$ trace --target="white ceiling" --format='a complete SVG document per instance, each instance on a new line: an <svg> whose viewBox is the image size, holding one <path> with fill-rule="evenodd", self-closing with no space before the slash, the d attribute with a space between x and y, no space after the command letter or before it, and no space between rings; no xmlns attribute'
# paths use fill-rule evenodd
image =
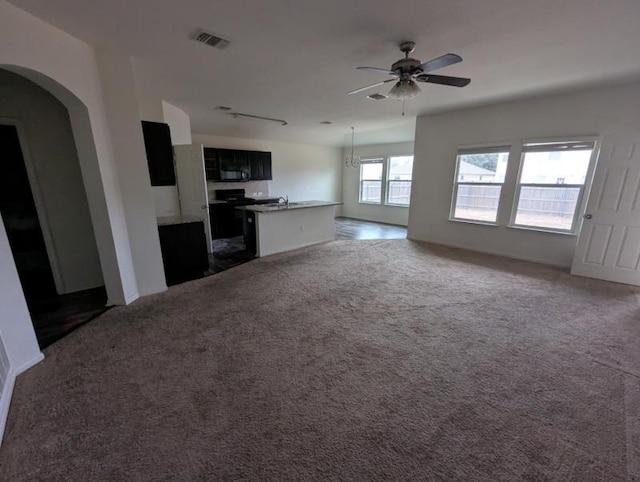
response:
<svg viewBox="0 0 640 482"><path fill-rule="evenodd" d="M350 143L350 126L356 126L356 144L395 142L413 140L415 115L572 88L640 78L640 2L636 0L241 0L230 1L190 0L10 0L13 4L90 43L134 56L135 80L143 91L183 108L190 116L195 133L341 146ZM385 75L355 70L356 65L387 67L402 56L396 45L403 40L414 40L418 45L412 56L423 62L451 51L463 56L463 62L435 73L473 78L471 85L462 89L421 83L422 93L406 105L407 117L401 117L402 103L393 100L371 101L365 95L377 92L387 93L390 85L348 97L345 92L385 79ZM232 41L224 51L189 41L188 35L198 26ZM213 108L221 104L243 113L287 120L289 126L237 119ZM334 122L329 126L320 125L321 120Z"/></svg>

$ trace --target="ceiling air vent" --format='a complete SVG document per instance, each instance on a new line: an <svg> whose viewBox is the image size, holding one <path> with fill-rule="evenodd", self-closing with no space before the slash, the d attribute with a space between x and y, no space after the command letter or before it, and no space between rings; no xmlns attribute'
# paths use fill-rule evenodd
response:
<svg viewBox="0 0 640 482"><path fill-rule="evenodd" d="M189 37L191 39L215 48L222 49L226 48L230 42L211 33L201 29L196 29Z"/></svg>
<svg viewBox="0 0 640 482"><path fill-rule="evenodd" d="M372 100L378 100L387 99L388 97L388 96L378 93L373 94L369 95L366 97Z"/></svg>

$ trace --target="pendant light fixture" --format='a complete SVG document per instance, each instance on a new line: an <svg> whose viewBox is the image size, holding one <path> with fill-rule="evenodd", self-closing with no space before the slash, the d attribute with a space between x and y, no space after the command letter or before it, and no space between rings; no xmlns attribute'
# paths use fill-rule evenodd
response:
<svg viewBox="0 0 640 482"><path fill-rule="evenodd" d="M360 156L354 154L354 144L355 128L351 126L352 134L351 151L349 155L346 156L345 161L345 165L348 167L358 167L361 162Z"/></svg>

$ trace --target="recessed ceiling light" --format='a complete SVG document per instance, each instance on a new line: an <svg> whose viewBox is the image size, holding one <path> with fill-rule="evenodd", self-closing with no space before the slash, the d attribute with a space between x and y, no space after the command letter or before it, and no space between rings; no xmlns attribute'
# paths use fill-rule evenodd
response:
<svg viewBox="0 0 640 482"><path fill-rule="evenodd" d="M386 99L389 97L387 96L379 93L375 93L367 96L366 97L372 100L379 100Z"/></svg>
<svg viewBox="0 0 640 482"><path fill-rule="evenodd" d="M229 111L232 109L230 108L232 107L224 106L219 105L214 108L214 110Z"/></svg>
<svg viewBox="0 0 640 482"><path fill-rule="evenodd" d="M326 125L330 125L333 123L330 121L321 121L320 124Z"/></svg>

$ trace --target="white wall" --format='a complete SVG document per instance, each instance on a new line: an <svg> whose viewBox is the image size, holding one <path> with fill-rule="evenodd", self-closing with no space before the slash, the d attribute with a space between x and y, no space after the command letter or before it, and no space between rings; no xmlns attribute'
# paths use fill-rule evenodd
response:
<svg viewBox="0 0 640 482"><path fill-rule="evenodd" d="M23 75L50 92L68 108L81 170L107 292L112 303L124 303L137 292L131 259L128 237L111 148L111 135L106 119L94 51L90 46L49 25L5 2L0 0L0 67ZM28 366L40 353L3 226L0 230L0 336L8 351L9 360L13 370Z"/></svg>
<svg viewBox="0 0 640 482"><path fill-rule="evenodd" d="M342 214L347 217L391 224L407 226L408 222L409 207L363 204L359 203L359 168L348 167L343 165L343 200L344 204ZM363 158L368 158L413 155L414 147L412 142L359 146L354 149L354 153ZM350 146L342 152L344 159L351 150Z"/></svg>
<svg viewBox="0 0 640 482"><path fill-rule="evenodd" d="M52 94L67 107L74 138L101 265L110 304L125 304L134 300L138 295L161 287L162 265L158 247L153 197L149 183L135 94L132 87L131 67L127 60L106 54L101 56L99 69L97 56L94 48L4 1L0 0L0 67L26 77ZM8 358L14 372L36 361L39 351L3 225L0 229L0 337L8 352ZM150 253L145 253L142 246L150 248ZM112 66L115 70L113 74L108 71Z"/></svg>
<svg viewBox="0 0 640 482"><path fill-rule="evenodd" d="M261 140L221 137L193 134L193 142L202 144L206 147L267 151L272 152L272 159L273 181L268 181L269 195L274 196L288 195L290 200L311 200L334 201L340 202L342 197L342 178L341 149L337 148L313 145L276 142ZM225 183L226 188L241 187L251 183Z"/></svg>
<svg viewBox="0 0 640 482"><path fill-rule="evenodd" d="M184 111L173 105L165 101L161 101L163 117L162 121L168 124L170 129L172 144L175 145L192 144L190 118ZM154 186L153 191L155 202L157 216L172 216L181 214L179 195L177 186Z"/></svg>
<svg viewBox="0 0 640 482"><path fill-rule="evenodd" d="M524 139L539 138L557 138L594 135L613 136L620 131L637 131L640 125L640 84L632 83L517 101L429 116L419 117L416 126L414 172L408 235L411 239L422 240L566 267L571 266L577 236L527 231L506 227L513 202L515 184L520 156L520 146ZM457 149L459 145L482 144L492 142L502 145L506 142L513 145L498 219L500 226L485 226L449 221Z"/></svg>
<svg viewBox="0 0 640 482"><path fill-rule="evenodd" d="M162 101L162 106L164 122L168 124L170 128L172 143L174 145L185 145L192 144L190 117L181 109L165 101Z"/></svg>
<svg viewBox="0 0 640 482"><path fill-rule="evenodd" d="M154 186L152 187L156 217L169 216L176 216L181 214L177 186Z"/></svg>
<svg viewBox="0 0 640 482"><path fill-rule="evenodd" d="M155 208L141 126L138 111L130 58L100 49L97 53L98 65L106 108L107 117L114 140L113 147L123 202L126 207L125 215L138 293L142 296L167 290L160 247Z"/></svg>
<svg viewBox="0 0 640 482"><path fill-rule="evenodd" d="M42 88L20 76L0 69L0 122L17 125L27 166L32 168L30 179L34 196L39 202L39 217L52 259L57 288L60 294L92 288L104 285L99 258L77 154L67 110L58 100Z"/></svg>

